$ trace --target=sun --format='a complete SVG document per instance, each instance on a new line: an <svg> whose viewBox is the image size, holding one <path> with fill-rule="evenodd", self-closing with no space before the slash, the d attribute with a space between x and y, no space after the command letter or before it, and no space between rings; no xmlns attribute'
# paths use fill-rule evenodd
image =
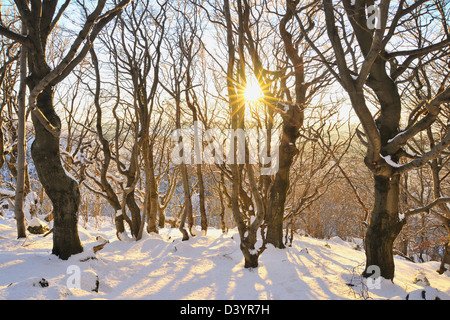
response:
<svg viewBox="0 0 450 320"><path fill-rule="evenodd" d="M264 97L264 94L257 81L249 81L245 89L244 94L245 100L248 102L256 102L260 100Z"/></svg>

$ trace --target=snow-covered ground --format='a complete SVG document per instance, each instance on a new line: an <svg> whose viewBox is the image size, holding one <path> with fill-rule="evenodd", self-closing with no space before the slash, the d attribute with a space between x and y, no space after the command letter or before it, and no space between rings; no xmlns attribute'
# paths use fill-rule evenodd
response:
<svg viewBox="0 0 450 320"><path fill-rule="evenodd" d="M243 268L243 257L239 249L239 238L235 230L223 235L220 230L209 229L207 236L199 235L183 243L178 229L161 229L158 235L145 235L140 242L121 242L116 239L114 227L109 221L94 221L85 228L79 226L79 233L85 249L83 253L73 256L65 262L51 254L52 236L46 236L29 234L27 239L17 240L15 221L11 215L0 217L0 299L137 299L170 300L192 299L200 300L312 300L367 299L420 299L424 293L427 300L437 296L441 299L450 299L450 272L440 276L436 271L440 265L437 261L418 264L396 257L396 277L393 282L382 279L368 283L360 277L364 264L364 252L357 249L357 242L346 242L338 238L320 240L298 236L294 239L292 247L282 250L270 247L260 256L260 267L250 270ZM97 235L110 241L102 250L94 254L92 248L98 244ZM428 287L424 282L415 283L416 275L425 276L429 283Z"/></svg>

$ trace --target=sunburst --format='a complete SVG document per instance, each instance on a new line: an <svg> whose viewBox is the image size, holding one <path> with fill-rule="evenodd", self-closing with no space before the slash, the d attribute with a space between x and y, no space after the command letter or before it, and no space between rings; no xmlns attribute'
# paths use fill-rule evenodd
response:
<svg viewBox="0 0 450 320"><path fill-rule="evenodd" d="M264 94L260 86L257 81L249 81L244 91L244 97L247 102L257 102L263 99L264 98Z"/></svg>

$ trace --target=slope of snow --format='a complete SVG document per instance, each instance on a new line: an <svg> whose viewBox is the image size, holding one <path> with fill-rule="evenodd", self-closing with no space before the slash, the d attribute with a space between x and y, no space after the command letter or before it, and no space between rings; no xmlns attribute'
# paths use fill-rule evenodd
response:
<svg viewBox="0 0 450 320"><path fill-rule="evenodd" d="M223 235L220 230L209 229L206 236L200 235L182 243L180 231L173 229L161 229L159 234L145 235L140 242L121 242L116 239L114 226L107 221L100 222L100 227L79 227L80 237L84 245L84 252L63 261L51 254L53 236L29 235L27 239L16 240L15 221L12 216L0 217L0 299L137 299L170 300L192 299L200 300L302 300L381 299L420 299L425 292L427 298L450 299L450 274L439 275L435 271L439 266L438 261L419 264L396 258L396 277L393 282L380 279L379 288L369 288L367 281L360 276L364 268L365 253L356 249L357 242L346 242L338 238L320 240L299 236L294 239L292 247L282 250L270 246L260 257L260 266L256 269L248 270L243 267L243 257L239 249L239 238L235 230ZM110 241L102 250L94 254L92 248L98 244L97 235ZM427 278L430 284L426 286L413 282L418 273Z"/></svg>

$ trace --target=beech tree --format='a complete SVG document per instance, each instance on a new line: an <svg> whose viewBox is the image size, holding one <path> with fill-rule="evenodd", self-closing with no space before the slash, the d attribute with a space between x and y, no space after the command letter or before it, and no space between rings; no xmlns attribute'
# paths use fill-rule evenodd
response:
<svg viewBox="0 0 450 320"><path fill-rule="evenodd" d="M26 238L25 217L23 210L23 205L26 194L30 191L29 182L25 160L25 115L26 65L27 57L26 48L22 47L15 41L1 36L2 42L0 49L2 60L3 62L0 69L0 86L3 96L0 109L0 168L2 168L5 162L5 155L10 155L6 162L9 169L16 181L15 189L14 206L17 230L17 238ZM17 18L17 13L13 10L9 9L4 12L5 18L1 19L2 23L6 23L13 30L22 34L26 34L25 26L22 25L22 31L16 30ZM16 93L15 88L17 81L19 84L19 92ZM17 125L13 114L17 114L18 119ZM3 132L3 125L5 124L6 136ZM17 139L17 143L13 142Z"/></svg>
<svg viewBox="0 0 450 320"><path fill-rule="evenodd" d="M18 105L17 144L18 155L17 158L17 172L16 187L15 206L14 206L17 225L18 238L26 238L25 222L25 218L23 210L23 206L25 193L26 163L25 164L26 141L25 130L26 120L26 88L27 66L27 50L26 46L22 46L20 56L20 77L18 97ZM24 23L22 26L21 34L26 36L27 32L26 26Z"/></svg>
<svg viewBox="0 0 450 320"><path fill-rule="evenodd" d="M348 94L352 107L360 122L364 132L364 143L366 147L364 162L374 177L374 203L365 239L366 265L365 276L372 275L366 269L372 266L378 266L381 276L387 279L394 279L393 243L405 223L405 219L399 218L399 184L401 175L408 171L424 165L439 155L450 144L450 135L446 135L430 149L411 157L406 145L413 137L433 124L440 113L442 104L450 102L450 90L447 77L443 77L431 97L424 98L408 116L404 114L407 110L401 97L401 83L410 71L434 59L436 53L450 44L446 22L449 18L439 14L439 5L442 1L430 1L422 0L413 2L404 0L394 3L388 0L383 0L378 3L370 0L353 1L343 0L339 6L331 0L324 0L319 4L322 6L329 43L333 49L333 57L324 54L317 42L308 37L308 41L328 68ZM426 23L418 24L411 28L410 22L420 16L431 18L434 24L446 31L436 36L426 32ZM376 112L371 112L370 103L366 91L372 91L376 98ZM402 129L402 117L410 119ZM408 36L412 40L413 45L408 45L405 41ZM401 158L407 163L400 163Z"/></svg>
<svg viewBox="0 0 450 320"><path fill-rule="evenodd" d="M257 268L259 257L265 249L264 236L263 237L263 243L260 248L256 248L257 238L257 233L260 229L263 223L266 209L263 201L263 197L258 189L254 166L249 162L249 146L246 140L244 142L245 164L238 164L237 140L237 136L233 136L232 149L230 166L231 172L231 194L230 198L232 213L238 229L241 241L240 248L244 257L244 266L247 268ZM235 131L245 129L245 102L244 94L247 83L245 46L245 21L249 13L244 1L238 1L235 8L237 17L237 25L234 24L230 2L227 0L223 1L223 10L225 21L226 42L227 56L228 61L226 70L227 92L227 97L230 108L229 112L231 125L231 129ZM246 176L250 193L250 197L242 188L243 182ZM251 206L244 206L245 212L241 211L240 197L244 197L243 202L250 202ZM247 196L249 201L244 200Z"/></svg>
<svg viewBox="0 0 450 320"><path fill-rule="evenodd" d="M282 248L283 225L286 200L290 183L290 178L292 166L299 151L296 145L301 135L307 136L309 129L304 127L306 110L312 106L312 102L323 88L331 84L328 71L320 67L310 56L311 49L309 45L304 39L303 32L316 39L323 34L323 29L315 28L314 17L317 13L317 7L310 5L301 6L298 0L286 0L282 9L282 13L276 12L281 16L278 27L286 57L285 72L281 75L274 74L281 80L280 87L280 94L277 98L273 92L266 98L270 104L282 116L282 131L279 148L279 168L274 178L273 184L270 190L270 201L267 207L266 220L268 225L267 230L267 242L272 244L276 247ZM302 18L302 11L307 18L303 18L305 25L301 32L297 32L299 22ZM269 72L259 71L260 77ZM293 82L292 89L287 86L288 82ZM319 101L314 108L322 108Z"/></svg>
<svg viewBox="0 0 450 320"><path fill-rule="evenodd" d="M450 261L449 241L450 237L450 211L447 204L450 200L446 195L448 191L446 180L449 174L448 163L450 159L448 151L443 151L426 165L415 172L410 172L405 175L402 185L402 190L406 196L403 212L409 226L416 215L420 215L416 222L417 226L411 225L420 233L420 237L416 237L420 242L418 247L422 249L419 255L426 249L434 249L438 248L442 250L441 264L438 272L442 274L447 270L446 264ZM436 88L436 80L440 81L442 77L450 77L449 73L445 70L450 60L450 56L442 52L426 65L421 64L412 71L407 91L407 97L413 107L419 105L424 97L429 98L435 94ZM419 135L410 140L408 144L409 149L416 154L424 154L425 150L435 147L436 143L448 134L449 111L449 104L444 104L436 121ZM414 240L405 236L403 246ZM415 19L414 24L419 23L420 19ZM423 243L430 243L430 246L424 246ZM403 248L406 255L408 248Z"/></svg>
<svg viewBox="0 0 450 320"><path fill-rule="evenodd" d="M74 254L82 252L83 248L77 232L77 216L80 199L78 184L66 174L61 163L59 136L62 128L60 119L55 111L53 100L54 87L71 73L74 67L85 57L98 34L105 25L120 13L131 0L123 0L107 11L106 0L99 0L93 10L84 17L85 22L62 60L58 62L54 68L50 67L46 54L49 36L59 21L71 0L67 0L57 9L58 0L33 0L29 2L25 0L16 0L14 3L20 15L21 20L27 31L26 35L19 34L1 23L0 28L0 34L18 42L27 49L29 74L27 84L30 92L28 102L35 131L35 139L32 145L31 151L33 159L40 181L53 204L54 216L53 248L52 253L65 260Z"/></svg>
<svg viewBox="0 0 450 320"><path fill-rule="evenodd" d="M179 135L177 144L190 144L190 141L182 141L191 138L181 133L186 127L194 125L194 137L195 151L203 147L198 144L200 140L195 138L202 134L199 123L202 119L199 100L194 88L204 85L200 83L195 83L197 79L196 67L199 65L197 57L203 46L201 39L203 28L200 10L197 6L185 1L171 1L169 8L170 12L175 18L170 26L171 31L167 35L164 47L167 53L167 58L164 62L165 70L161 85L169 96L168 102L173 105L175 115L174 119L176 131ZM181 177L183 189L184 203L180 219L179 229L183 236L183 240L188 240L190 235L195 236L192 230L194 223L192 196L194 190L193 181L190 177L190 151L183 148L178 148L180 160L177 164ZM202 164L198 163L195 166L199 198L199 207L202 232L207 233L207 221L205 205L205 185L202 170ZM184 228L187 219L188 231Z"/></svg>

